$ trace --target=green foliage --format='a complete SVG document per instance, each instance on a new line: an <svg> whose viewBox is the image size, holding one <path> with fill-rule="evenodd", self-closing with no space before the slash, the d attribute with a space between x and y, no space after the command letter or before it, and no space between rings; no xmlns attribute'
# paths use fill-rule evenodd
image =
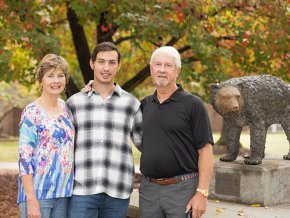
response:
<svg viewBox="0 0 290 218"><path fill-rule="evenodd" d="M59 53L59 48L55 37L51 37L52 30L52 26L47 23L46 19L49 15L51 11L51 5L42 3L37 1L30 1L24 2L13 0L11 1L1 1L0 14L0 26L2 30L0 32L0 55L1 63L0 61L1 71L3 68L5 73L0 73L0 79L9 82L12 80L18 80L26 85L34 83L34 78L31 74L36 60L38 60L47 53L52 53L50 52Z"/></svg>
<svg viewBox="0 0 290 218"><path fill-rule="evenodd" d="M88 72L81 72L79 66L80 57L75 52L75 44L68 21L67 14L68 6L74 11L81 26L85 31L87 43L90 49L103 38L117 42L123 56L121 70L117 76L117 82L123 84L138 74L148 64L151 52L158 46L169 44L182 50L183 66L179 81L188 89L207 100L209 95L209 85L233 77L252 74L270 74L278 76L285 80L290 82L289 67L289 37L289 27L287 17L287 1L269 0L241 0L237 1L221 0L176 0L172 1L162 0L137 0L133 1L123 0L112 1L108 0L101 1L93 0L73 0L69 1L57 0L27 1L23 2L3 0L0 6L0 26L2 30L0 34L0 66L3 73L0 74L0 80L10 81L17 80L26 86L35 83L33 69L36 63L47 53L56 53L65 57L70 64L74 82L79 87L83 86L83 75ZM139 84L139 89L133 92L141 97L149 90L150 79Z"/></svg>

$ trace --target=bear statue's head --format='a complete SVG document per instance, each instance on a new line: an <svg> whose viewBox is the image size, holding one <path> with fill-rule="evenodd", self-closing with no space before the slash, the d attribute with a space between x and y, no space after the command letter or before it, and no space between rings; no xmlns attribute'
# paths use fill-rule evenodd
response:
<svg viewBox="0 0 290 218"><path fill-rule="evenodd" d="M244 101L240 91L238 88L231 86L222 87L222 86L215 84L211 86L212 100L211 102L213 107L219 114L223 116L225 115L236 114L240 114L242 110L244 105Z"/></svg>

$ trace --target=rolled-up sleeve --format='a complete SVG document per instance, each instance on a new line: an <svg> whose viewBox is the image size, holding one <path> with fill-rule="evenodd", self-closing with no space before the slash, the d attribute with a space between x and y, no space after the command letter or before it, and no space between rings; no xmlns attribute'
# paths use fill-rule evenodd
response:
<svg viewBox="0 0 290 218"><path fill-rule="evenodd" d="M35 173L34 172L33 168L32 158L34 150L37 144L37 130L36 126L29 117L26 116L25 111L24 111L21 119L19 133L18 154L19 175L21 176L31 174Z"/></svg>

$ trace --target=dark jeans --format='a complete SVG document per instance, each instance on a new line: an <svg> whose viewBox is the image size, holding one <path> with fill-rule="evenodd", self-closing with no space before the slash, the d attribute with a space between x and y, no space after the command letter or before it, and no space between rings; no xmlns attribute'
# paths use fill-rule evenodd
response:
<svg viewBox="0 0 290 218"><path fill-rule="evenodd" d="M125 218L127 214L129 203L129 199L120 199L111 197L103 192L99 194L89 195L73 195L70 200L69 207L69 217L72 218Z"/></svg>

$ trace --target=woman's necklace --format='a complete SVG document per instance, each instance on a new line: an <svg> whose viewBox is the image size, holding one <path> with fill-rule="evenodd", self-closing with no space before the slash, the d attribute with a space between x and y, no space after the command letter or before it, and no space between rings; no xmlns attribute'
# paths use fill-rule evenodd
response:
<svg viewBox="0 0 290 218"><path fill-rule="evenodd" d="M52 116L55 117L59 116L61 113L61 107L59 102L57 99L57 105L55 106L52 105L46 101L44 97L40 97L38 103L43 109Z"/></svg>

